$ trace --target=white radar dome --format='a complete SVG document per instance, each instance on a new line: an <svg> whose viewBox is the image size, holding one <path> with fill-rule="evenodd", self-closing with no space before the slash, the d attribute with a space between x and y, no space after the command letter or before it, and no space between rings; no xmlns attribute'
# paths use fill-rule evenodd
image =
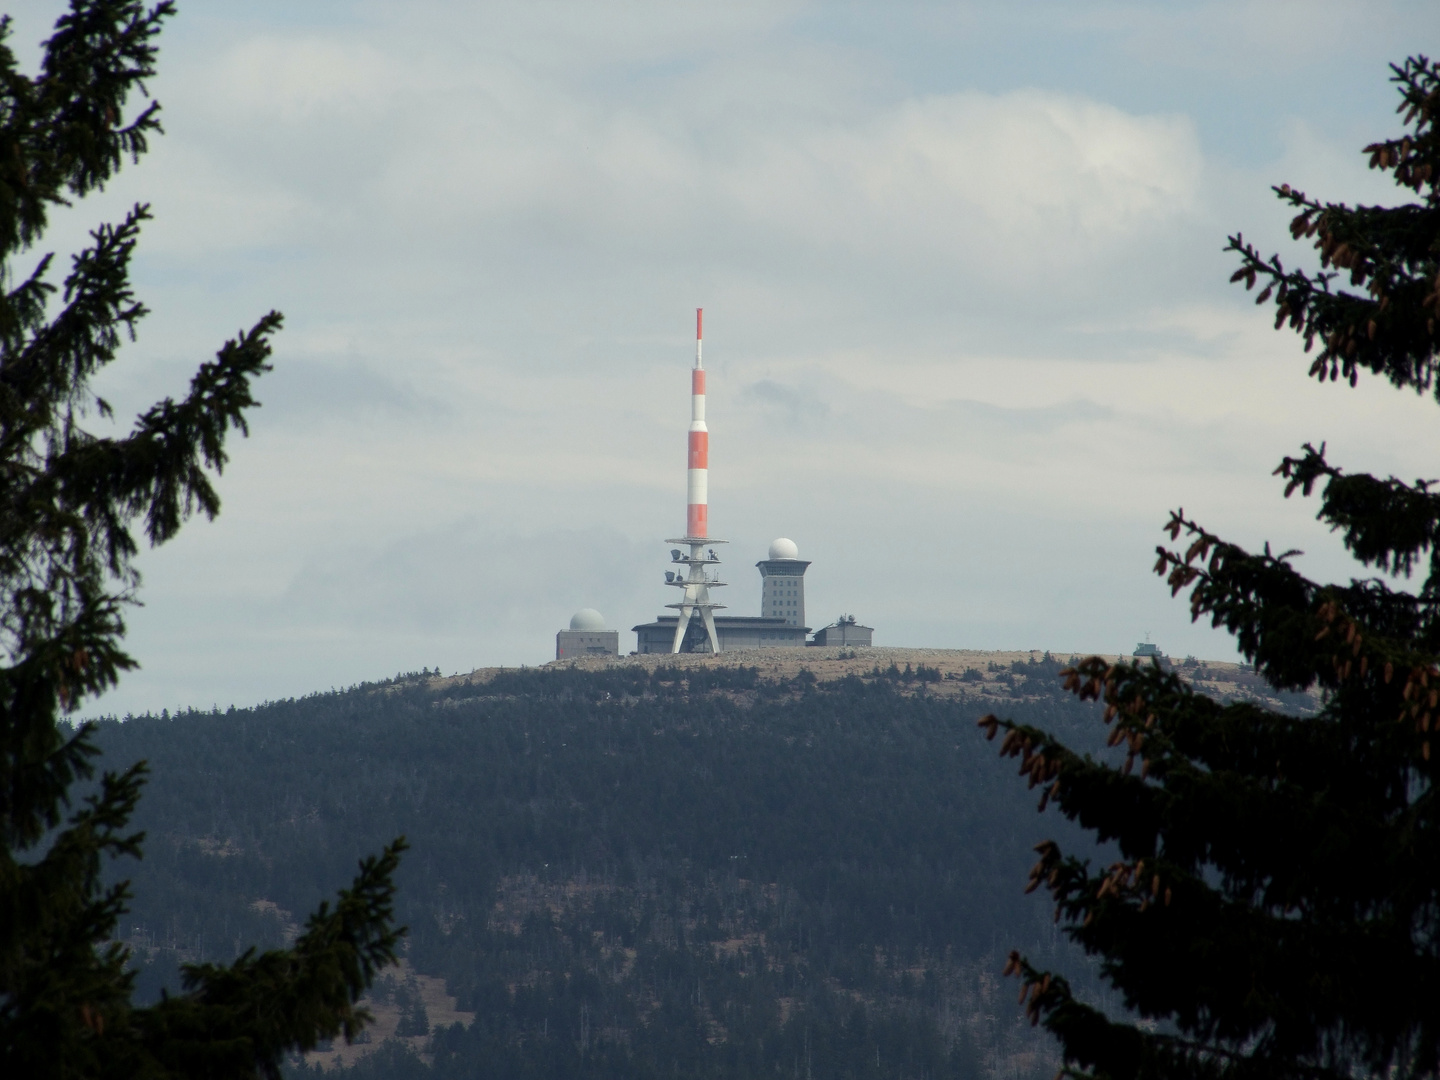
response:
<svg viewBox="0 0 1440 1080"><path fill-rule="evenodd" d="M799 558L798 546L791 540L783 537L773 540L769 547L769 560L793 560Z"/></svg>
<svg viewBox="0 0 1440 1080"><path fill-rule="evenodd" d="M575 631L599 631L605 629L605 621L601 613L592 608L585 608L575 612L570 621L570 630Z"/></svg>

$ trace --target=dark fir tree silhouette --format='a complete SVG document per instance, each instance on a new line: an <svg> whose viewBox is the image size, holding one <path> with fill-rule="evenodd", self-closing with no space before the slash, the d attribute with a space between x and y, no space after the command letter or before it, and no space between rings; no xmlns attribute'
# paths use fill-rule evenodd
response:
<svg viewBox="0 0 1440 1080"><path fill-rule="evenodd" d="M132 1007L126 950L111 939L128 890L101 884L105 858L139 855L142 836L126 829L144 780L144 765L102 776L91 795L73 805L70 790L93 774L96 749L88 726L72 731L62 717L115 682L135 662L122 650L123 614L140 580L133 566L139 528L151 544L163 543L196 509L213 517L220 504L207 472L222 469L227 432L244 429L253 378L264 372L280 315L271 312L200 367L186 396L154 405L119 439L93 434L82 426L85 417L111 413L89 386L146 312L128 285L129 264L147 208L137 205L119 224L98 226L57 288L47 254L29 275L17 277L17 260L41 241L51 209L99 188L159 130L158 106L151 102L127 119L124 106L154 70L157 34L174 7L113 0L74 0L45 46L39 76L25 76L8 46L9 20L0 25L0 252L5 290L0 300L0 630L5 651L0 686L0 1076L274 1076L286 1051L359 1030L367 1018L355 1003L377 969L395 958L391 879L403 842L364 862L351 888L313 915L293 948L186 968L185 992L146 1009Z"/></svg>
<svg viewBox="0 0 1440 1080"><path fill-rule="evenodd" d="M1157 568L1176 593L1189 588L1192 614L1234 634L1243 653L1276 689L1320 688L1324 701L1316 716L1299 717L1209 699L1160 666L1088 660L1067 673L1067 687L1082 698L1104 700L1116 765L1076 754L1040 729L984 718L989 736L1006 729L1003 747L1048 801L1119 852L1114 864L1095 869L1047 841L1029 884L1048 888L1069 936L1100 959L1101 971L1145 1025L1110 1017L1073 996L1068 981L1013 954L1007 972L1020 974L1028 1013L1058 1037L1070 1075L1114 1078L1435 1076L1440 1065L1440 849L1435 790L1440 646L1440 499L1429 482L1344 474L1309 444L1278 467L1287 495L1323 485L1318 517L1339 532L1356 561L1392 576L1323 585L1299 574L1287 554L1245 552L1176 511L1167 531L1185 550L1160 548ZM1321 203L1285 185L1275 190L1295 211L1292 236L1312 238L1321 258L1317 272L1288 269L1236 236L1229 243L1242 262L1234 277L1276 304L1276 328L1287 324L1320 350L1309 373L1354 384L1363 368L1421 394L1434 389L1440 297L1440 135L1440 66L1417 56L1394 69L1406 134L1365 148L1373 168L1391 171L1406 203L1388 208ZM1411 592L1393 583L1426 563L1423 585Z"/></svg>

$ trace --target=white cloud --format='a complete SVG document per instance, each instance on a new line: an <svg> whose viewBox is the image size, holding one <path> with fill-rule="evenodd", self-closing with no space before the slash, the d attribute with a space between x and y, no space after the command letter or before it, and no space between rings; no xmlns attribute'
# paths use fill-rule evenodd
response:
<svg viewBox="0 0 1440 1080"><path fill-rule="evenodd" d="M1193 207L1201 155L1191 126L1183 117L1137 117L1078 96L1021 91L999 96L968 93L908 100L863 123L773 144L761 168L740 168L731 182L755 218L776 229L805 231L805 238L824 246L857 247L861 254L913 259L923 250L965 272L1031 278L1047 269L1069 267Z"/></svg>
<svg viewBox="0 0 1440 1080"><path fill-rule="evenodd" d="M410 73L378 44L324 36L278 37L266 32L238 42L226 51L213 66L207 65L199 90L209 99L209 106L233 121L291 126L309 123L327 124L373 121L377 113L388 113L398 91L403 93Z"/></svg>
<svg viewBox="0 0 1440 1080"><path fill-rule="evenodd" d="M793 262L806 250L824 257L927 265L966 279L1070 272L1194 208L1201 157L1193 126L1182 116L1137 116L1077 94L1033 91L931 95L816 114L812 98L774 57L742 84L719 62L675 78L669 92L641 101L598 98L584 83L549 80L493 49L462 71L436 68L433 57L313 36L290 42L261 36L233 43L212 63L190 66L171 126L187 135L186 156L171 168L183 233L197 254L232 245L225 222L249 221L254 245L263 247L285 228L323 243L359 233L391 249L439 244L445 259L536 241L550 247L606 245L626 254L678 259L707 246L731 261L761 256ZM821 68L804 71L840 100L850 96L847 76ZM714 113L717 84L724 86L725 110Z"/></svg>

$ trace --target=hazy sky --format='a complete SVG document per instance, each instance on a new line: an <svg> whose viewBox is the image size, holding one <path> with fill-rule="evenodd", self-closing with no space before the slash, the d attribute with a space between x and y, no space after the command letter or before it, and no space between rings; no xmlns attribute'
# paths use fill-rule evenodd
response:
<svg viewBox="0 0 1440 1080"><path fill-rule="evenodd" d="M253 427L220 482L224 513L143 559L145 606L132 615L130 644L144 665L98 706L113 711L252 703L411 670L544 662L573 610L594 605L634 648L629 627L662 611L667 538L683 528L685 428L695 306L707 308L712 532L725 538L731 613L759 611L758 560L773 537L791 536L807 559L810 624L853 611L887 645L1127 651L1146 633L1173 655L1234 656L1228 637L1197 626L1150 569L1168 509L1180 506L1238 542L1303 548L1312 573L1350 573L1308 503L1282 500L1272 467L1305 440L1328 439L1337 463L1407 477L1439 475L1440 413L1434 404L1363 380L1358 390L1308 382L1300 346L1230 284L1224 237L1236 229L1296 259L1270 185L1285 181L1329 198L1390 202L1393 189L1365 169L1361 146L1398 128L1386 63L1440 48L1434 3L693 3L292 3L185 3L163 37L158 96L168 134L106 193L59 218L45 246L69 252L86 229L142 199L153 204L135 279L153 313L104 384L116 406L131 411L184 388L195 365L273 306L287 316ZM31 59L59 4L20 6L13 43Z"/></svg>

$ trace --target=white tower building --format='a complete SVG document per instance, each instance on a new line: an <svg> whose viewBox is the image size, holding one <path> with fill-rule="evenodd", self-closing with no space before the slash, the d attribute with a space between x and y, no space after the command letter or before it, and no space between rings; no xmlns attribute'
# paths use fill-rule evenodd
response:
<svg viewBox="0 0 1440 1080"><path fill-rule="evenodd" d="M798 547L791 539L781 537L769 544L768 559L756 563L762 578L761 617L783 617L788 625L805 627L804 576L810 562L799 559Z"/></svg>

